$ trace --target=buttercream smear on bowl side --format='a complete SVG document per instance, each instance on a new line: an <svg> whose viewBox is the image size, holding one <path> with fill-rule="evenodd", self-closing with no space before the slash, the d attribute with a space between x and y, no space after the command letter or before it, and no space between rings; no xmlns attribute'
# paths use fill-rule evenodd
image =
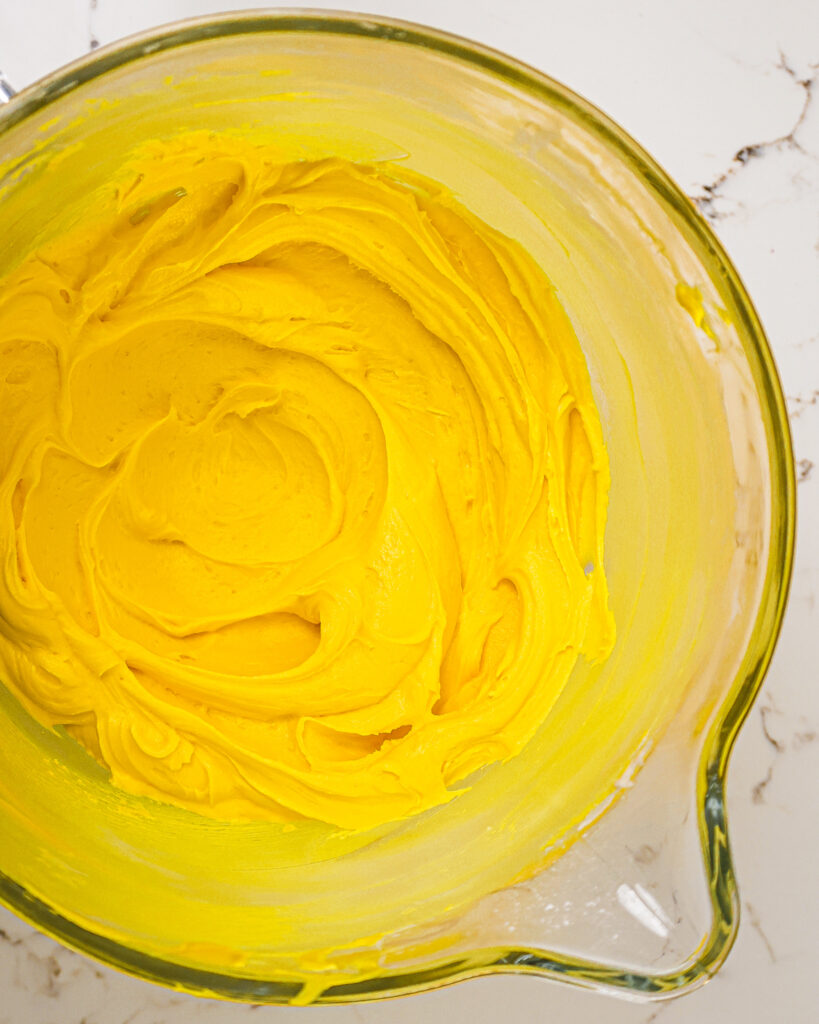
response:
<svg viewBox="0 0 819 1024"><path fill-rule="evenodd" d="M615 640L602 561L609 465L583 353L550 281L524 249L474 216L438 184L392 164L282 160L271 146L199 133L141 148L70 228L32 253L0 283L0 527L5 558L0 583L0 659L4 681L40 722L64 727L103 764L120 789L218 818L291 822L314 819L356 831L395 821L451 800L474 771L516 755L548 717L579 657L604 660Z"/></svg>

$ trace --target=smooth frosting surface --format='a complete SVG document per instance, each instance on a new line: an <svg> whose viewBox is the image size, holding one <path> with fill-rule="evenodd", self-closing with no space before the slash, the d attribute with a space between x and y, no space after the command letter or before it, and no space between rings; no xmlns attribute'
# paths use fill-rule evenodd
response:
<svg viewBox="0 0 819 1024"><path fill-rule="evenodd" d="M0 655L5 680L41 722L63 725L107 767L116 786L221 818L316 819L354 830L405 817L451 799L471 773L520 751L552 710L578 657L604 659L615 639L602 560L609 475L603 437L580 345L547 277L523 249L472 215L436 184L393 165L366 166L339 160L282 163L264 146L200 134L145 148L75 227L28 257L0 286Z"/></svg>

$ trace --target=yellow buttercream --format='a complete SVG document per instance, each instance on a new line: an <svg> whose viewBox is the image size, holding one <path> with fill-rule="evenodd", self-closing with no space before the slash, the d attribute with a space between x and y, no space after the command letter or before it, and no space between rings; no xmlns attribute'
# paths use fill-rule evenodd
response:
<svg viewBox="0 0 819 1024"><path fill-rule="evenodd" d="M601 660L614 643L602 557L609 476L602 433L581 348L547 277L522 248L471 214L435 183L393 165L366 166L338 159L282 163L267 147L198 133L142 150L75 226L31 255L0 285L0 657L4 679L39 720L66 728L108 767L116 786L220 818L317 819L347 828L366 828L446 802L473 771L518 753L548 716L579 656Z"/></svg>

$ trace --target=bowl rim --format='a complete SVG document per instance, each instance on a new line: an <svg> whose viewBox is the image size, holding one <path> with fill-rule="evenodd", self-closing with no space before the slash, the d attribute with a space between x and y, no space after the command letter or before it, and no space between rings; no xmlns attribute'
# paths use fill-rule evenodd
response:
<svg viewBox="0 0 819 1024"><path fill-rule="evenodd" d="M399 19L377 15L306 7L240 11L184 19L155 27L94 50L23 89L0 108L0 138L13 127L79 87L142 57L209 40L281 32L354 36L421 48L466 62L570 116L620 156L688 236L688 240L706 266L719 272L741 317L740 331L766 416L772 508L768 563L753 629L740 668L708 732L699 757L696 786L699 832L711 912L710 933L676 970L654 973L635 971L532 948L494 947L442 959L418 969L389 971L361 981L326 985L274 979L260 980L224 971L198 969L146 954L76 924L0 871L0 904L61 943L128 974L197 995L257 1003L342 1003L402 995L493 973L529 973L645 1000L666 998L700 986L714 974L729 953L738 931L740 904L727 831L725 779L732 746L760 688L781 629L793 567L796 514L796 480L790 429L781 383L763 327L736 269L705 218L659 164L611 118L572 90L538 70L495 49L451 33Z"/></svg>

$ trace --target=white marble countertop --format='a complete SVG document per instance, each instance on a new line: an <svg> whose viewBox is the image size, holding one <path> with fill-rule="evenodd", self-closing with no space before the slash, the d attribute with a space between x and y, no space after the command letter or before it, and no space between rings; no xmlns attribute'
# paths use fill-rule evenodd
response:
<svg viewBox="0 0 819 1024"><path fill-rule="evenodd" d="M799 482L799 519L796 568L784 630L767 680L734 752L728 780L728 806L743 912L738 941L723 970L702 990L658 1006L635 1005L536 979L505 977L464 983L430 994L385 1003L337 1008L258 1008L195 999L124 977L62 948L0 909L0 1024L239 1024L271 1019L298 1024L399 1024L418 1021L525 1022L544 1020L622 1024L716 1024L726 1021L809 1023L819 1019L813 973L819 950L819 814L819 686L819 253L819 4L814 0L617 0L580 0L560 5L543 0L362 0L363 9L428 23L489 43L552 74L603 108L643 144L699 204L732 256L762 316L781 372L793 426ZM93 47L142 28L194 14L267 5L247 0L31 0L18 4L0 1L0 66L18 88ZM312 0L312 8L344 6Z"/></svg>

